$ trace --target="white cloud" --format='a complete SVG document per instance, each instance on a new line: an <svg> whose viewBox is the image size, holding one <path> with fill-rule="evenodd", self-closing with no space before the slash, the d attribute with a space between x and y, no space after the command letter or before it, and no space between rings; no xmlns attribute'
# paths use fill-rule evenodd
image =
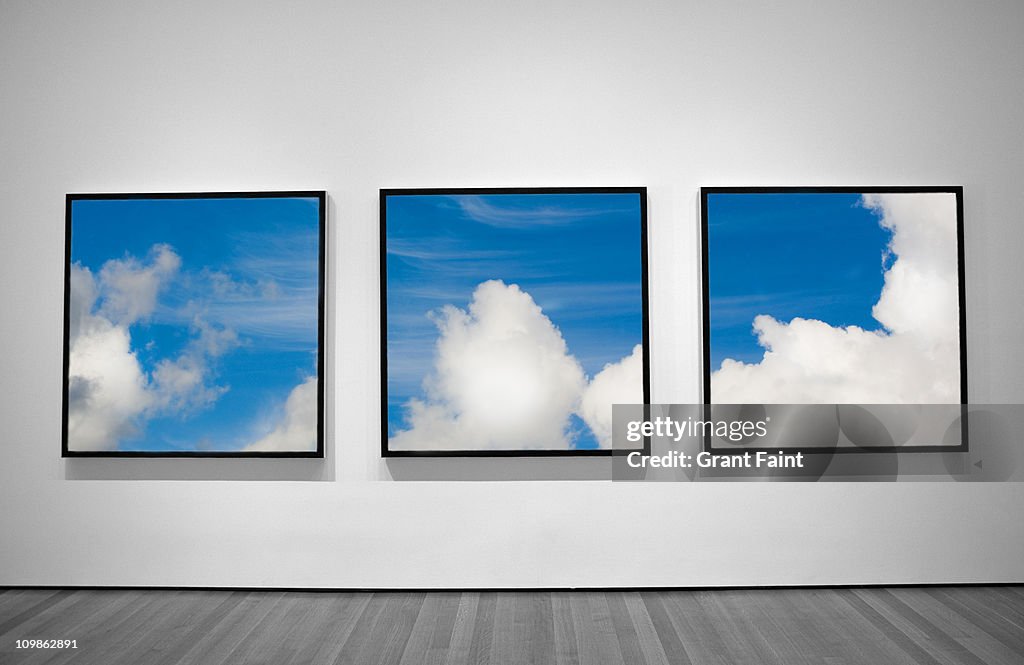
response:
<svg viewBox="0 0 1024 665"><path fill-rule="evenodd" d="M74 265L71 269L68 410L68 448L77 451L93 451L114 449L120 439L136 432L138 417L153 404L153 398L148 389L148 382L135 354L131 350L130 336L126 326L115 324L105 317L92 313L100 289L90 270Z"/></svg>
<svg viewBox="0 0 1024 665"><path fill-rule="evenodd" d="M517 286L493 280L478 284L467 311L448 305L434 318L440 333L437 342L433 369L424 381L425 399L411 399L407 404L409 429L397 433L390 440L391 450L477 450L572 449L576 437L571 427L571 416L577 412L594 432L602 448L611 446L611 401L642 402L642 349L638 345L629 357L605 367L589 385L580 363L570 352L560 332L529 295Z"/></svg>
<svg viewBox="0 0 1024 665"><path fill-rule="evenodd" d="M958 328L958 289L956 215L955 197L951 194L875 194L863 196L864 204L881 215L882 226L893 232L889 249L897 258L885 275L885 284L879 300L873 309L873 315L886 329L898 334L909 334L931 343L955 340Z"/></svg>
<svg viewBox="0 0 1024 665"><path fill-rule="evenodd" d="M494 280L479 284L467 311L448 305L434 318L440 332L433 371L424 381L426 400L411 400L408 405L410 429L397 433L390 441L393 450L468 450L541 448L546 449L569 449L573 443L568 425L587 380L582 368L568 350L561 334L530 296L517 286Z"/></svg>
<svg viewBox="0 0 1024 665"><path fill-rule="evenodd" d="M186 413L207 408L229 389L225 386L212 385L213 378L209 360L219 357L239 345L238 336L233 330L215 327L196 316L191 327L194 336L179 356L173 360L163 359L158 362L152 373L151 387L154 397L154 410L176 413Z"/></svg>
<svg viewBox="0 0 1024 665"><path fill-rule="evenodd" d="M291 391L284 407L284 414L272 431L265 436L244 448L244 452L315 452L317 447L318 411L318 385L316 375L306 379Z"/></svg>
<svg viewBox="0 0 1024 665"><path fill-rule="evenodd" d="M148 317L153 311L156 305L158 292L177 274L182 261L169 245L161 244L151 247L148 264L142 264L138 259L129 256L122 259L109 260L102 266L99 276L103 301L100 313L117 324L128 325Z"/></svg>
<svg viewBox="0 0 1024 665"><path fill-rule="evenodd" d="M592 380L583 392L580 403L579 414L594 434L601 448L612 448L613 418L613 404L640 404L644 403L643 390L643 347L637 344L631 354L618 362L607 364Z"/></svg>
<svg viewBox="0 0 1024 665"><path fill-rule="evenodd" d="M233 331L213 327L197 317L192 323L192 338L177 358L160 360L149 377L132 348L129 326L153 313L159 292L177 275L181 260L168 245L155 245L149 253L148 262L143 263L132 257L107 261L96 278L88 269L76 264L71 267L69 347L68 444L70 451L115 450L121 440L136 433L145 420L159 413L184 413L208 407L227 389L213 385L209 361L237 345L239 340Z"/></svg>
<svg viewBox="0 0 1024 665"><path fill-rule="evenodd" d="M104 318L89 313L95 301L97 290L93 277L87 269L71 266L71 324L68 397L68 445L70 450L93 451L113 449L120 439L136 432L136 418L152 405L152 397L147 388L147 379L130 347L130 337L125 327L116 325Z"/></svg>
<svg viewBox="0 0 1024 665"><path fill-rule="evenodd" d="M884 275L884 286L872 313L885 329L871 332L854 326L836 328L822 321L796 318L787 323L762 314L755 318L752 325L765 352L760 362L747 364L727 358L712 376L712 396L717 403L956 403L960 401L956 202L953 194L937 193L865 194L861 203L881 215L881 225L893 232L888 250L895 259Z"/></svg>

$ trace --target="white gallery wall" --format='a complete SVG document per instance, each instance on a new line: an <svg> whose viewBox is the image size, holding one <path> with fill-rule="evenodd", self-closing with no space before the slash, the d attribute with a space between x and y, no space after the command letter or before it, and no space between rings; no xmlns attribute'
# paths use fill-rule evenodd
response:
<svg viewBox="0 0 1024 665"><path fill-rule="evenodd" d="M562 186L648 186L653 401L700 401L698 192L701 185L964 185L970 397L975 402L1024 402L1024 299L1024 130L1024 2L1003 2L612 2L149 2L0 0L0 565L0 585L123 585L382 587L520 587L1024 582L1024 483L611 483L601 459L380 459L378 189L384 187ZM327 457L323 460L162 460L60 459L64 196L69 192L205 191L325 188L329 198Z"/></svg>

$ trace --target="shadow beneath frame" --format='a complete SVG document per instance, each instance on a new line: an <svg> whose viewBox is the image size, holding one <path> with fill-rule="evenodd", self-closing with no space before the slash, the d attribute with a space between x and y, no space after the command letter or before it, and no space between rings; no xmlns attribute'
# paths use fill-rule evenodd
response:
<svg viewBox="0 0 1024 665"><path fill-rule="evenodd" d="M66 480L165 480L236 481L333 481L333 466L325 459L244 458L68 458L64 462L64 475Z"/></svg>
<svg viewBox="0 0 1024 665"><path fill-rule="evenodd" d="M410 457L388 458L381 460L381 476L397 481L539 481L562 480L611 480L613 459L609 457Z"/></svg>

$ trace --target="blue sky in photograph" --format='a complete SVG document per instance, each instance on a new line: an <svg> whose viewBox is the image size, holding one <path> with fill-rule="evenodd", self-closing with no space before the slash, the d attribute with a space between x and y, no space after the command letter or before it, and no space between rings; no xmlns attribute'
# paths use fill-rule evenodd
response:
<svg viewBox="0 0 1024 665"><path fill-rule="evenodd" d="M560 193L554 194L422 195L391 195L387 201L388 413L390 434L405 426L405 405L411 397L423 397L422 380L431 372L438 330L427 314L449 304L465 310L478 284L494 278L515 285L530 295L561 333L569 349L591 378L605 366L629 355L635 345L642 343L642 318L639 213L640 195L612 193ZM573 428L579 432L576 448L592 448L598 445L586 426L574 415Z"/></svg>
<svg viewBox="0 0 1024 665"><path fill-rule="evenodd" d="M745 362L758 362L764 353L753 332L753 319L763 313L785 322L795 317L817 319L834 326L857 326L872 331L881 327L870 313L882 290L887 246L892 233L880 227L878 214L860 205L860 193L710 193L707 198L709 294L710 298L711 368L716 371L726 357Z"/></svg>
<svg viewBox="0 0 1024 665"><path fill-rule="evenodd" d="M192 354L190 369L202 368L204 388L216 397L197 407L167 408L138 413L135 434L120 441L119 450L144 451L236 451L269 432L280 419L287 397L301 381L317 374L318 312L319 201L315 198L190 198L182 199L81 199L73 201L71 263L89 270L98 284L105 265L129 265L141 271L163 247L180 257L180 268L164 277L151 313L127 324L133 354L150 383L161 362L168 363ZM111 292L101 285L94 313L109 317ZM220 336L217 350L189 352L206 344L203 328Z"/></svg>

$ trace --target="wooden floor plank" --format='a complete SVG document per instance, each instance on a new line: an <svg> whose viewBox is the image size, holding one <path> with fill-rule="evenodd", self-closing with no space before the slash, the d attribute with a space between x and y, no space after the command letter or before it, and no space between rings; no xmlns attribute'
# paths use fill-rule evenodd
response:
<svg viewBox="0 0 1024 665"><path fill-rule="evenodd" d="M733 662L760 662L766 665L778 663L797 665L800 660L787 661L780 655L778 644L781 640L776 633L780 630L772 621L771 615L785 611L781 596L774 596L775 601L769 604L758 601L764 597L756 592L732 590L706 594L703 601L709 605L710 619L722 636L723 644L728 645L728 659Z"/></svg>
<svg viewBox="0 0 1024 665"><path fill-rule="evenodd" d="M211 631L202 637L184 653L179 662L183 665L221 665L234 649L245 640L255 627L269 612L280 598L280 592L253 592L248 594L236 607L227 613L218 625L217 630Z"/></svg>
<svg viewBox="0 0 1024 665"><path fill-rule="evenodd" d="M444 661L451 642L455 619L459 604L459 594L447 593L427 594L417 616L402 654L399 665L441 665Z"/></svg>
<svg viewBox="0 0 1024 665"><path fill-rule="evenodd" d="M377 612L382 609L384 598L378 594L366 593L344 593L340 594L318 594L312 601L313 607L307 623L297 635L297 649L293 651L288 659L280 661L284 665L304 665L308 663L332 663L336 661L359 626L371 626Z"/></svg>
<svg viewBox="0 0 1024 665"><path fill-rule="evenodd" d="M836 591L856 612L866 619L882 633L888 641L895 645L914 662L923 665L941 665L941 663L924 650L900 629L888 621L885 616L880 613L857 594L856 590L845 589Z"/></svg>
<svg viewBox="0 0 1024 665"><path fill-rule="evenodd" d="M0 636L5 632L2 627L8 621L19 614L26 611L31 605L42 602L60 593L60 589L9 589L5 595L0 597Z"/></svg>
<svg viewBox="0 0 1024 665"><path fill-rule="evenodd" d="M622 659L626 663L634 663L641 664L646 663L646 657L640 645L640 639L638 629L626 604L623 592L610 592L604 595L609 612L611 624Z"/></svg>
<svg viewBox="0 0 1024 665"><path fill-rule="evenodd" d="M851 605L845 598L834 590L821 590L824 595L814 598L813 605L817 611L824 611L826 619L821 625L821 630L827 634L836 636L833 642L835 655L841 660L856 663L885 663L895 665L913 665L917 661L887 636L883 627L872 621L873 617L865 616Z"/></svg>
<svg viewBox="0 0 1024 665"><path fill-rule="evenodd" d="M891 629L902 636L899 643L902 649L905 643L913 645L913 649L903 649L916 660L918 649L936 662L942 665L958 665L953 654L944 654L941 649L935 649L931 643L931 635L927 629L910 620L902 613L888 603L885 598L878 593L879 589L856 589L851 592L880 616Z"/></svg>
<svg viewBox="0 0 1024 665"><path fill-rule="evenodd" d="M927 589L893 589L892 593L934 623L938 629L951 637L986 664L1005 663L1020 663L1021 655L1013 651L929 593Z"/></svg>
<svg viewBox="0 0 1024 665"><path fill-rule="evenodd" d="M874 595L880 602L887 605L904 620L915 627L925 637L921 645L937 658L948 661L952 665L987 665L984 661L969 650L952 635L940 628L929 618L921 614L887 589L878 589Z"/></svg>
<svg viewBox="0 0 1024 665"><path fill-rule="evenodd" d="M1024 606L1021 602L1024 598L1024 593L1018 587L992 587L990 590L993 597L998 599L1006 607L1016 612L1020 619L1024 619Z"/></svg>
<svg viewBox="0 0 1024 665"><path fill-rule="evenodd" d="M358 651L349 650L347 643L335 663L367 665L378 663L398 664L426 597L425 592L392 592L377 595L383 596L385 601L365 640L361 644Z"/></svg>
<svg viewBox="0 0 1024 665"><path fill-rule="evenodd" d="M493 634L491 640L491 647L488 662L497 665L514 665L516 656L516 647L514 637L515 610L516 594L512 592L499 592L495 594L496 599L493 622Z"/></svg>
<svg viewBox="0 0 1024 665"><path fill-rule="evenodd" d="M570 603L571 592L553 592L552 597L552 609L553 631L555 642L555 665L580 665L579 654L579 645L575 630Z"/></svg>
<svg viewBox="0 0 1024 665"><path fill-rule="evenodd" d="M607 604L601 592L577 592L570 595L569 602L578 646L581 665L619 665L623 662L612 624Z"/></svg>
<svg viewBox="0 0 1024 665"><path fill-rule="evenodd" d="M426 660L431 640L439 618L441 600L439 595L430 594L425 597L424 602L414 622L400 660L398 665L422 665Z"/></svg>
<svg viewBox="0 0 1024 665"><path fill-rule="evenodd" d="M226 593L208 592L202 596L207 599L201 612L196 614L196 619L189 624L184 624L167 636L165 641L156 644L153 648L154 653L149 665L175 665L203 637L219 630L226 616L238 607L248 594L242 590Z"/></svg>
<svg viewBox="0 0 1024 665"><path fill-rule="evenodd" d="M944 603L938 601L927 593L925 589L915 588L894 588L889 590L893 596L926 618L947 635L955 639L970 637L972 633L969 622L964 621L960 615Z"/></svg>
<svg viewBox="0 0 1024 665"><path fill-rule="evenodd" d="M477 592L468 592L460 594L457 611L453 624L450 646L443 661L444 665L466 665L471 662L473 633L477 618L479 602L481 594Z"/></svg>
<svg viewBox="0 0 1024 665"><path fill-rule="evenodd" d="M31 639L29 635L25 633L22 625L28 622L37 620L39 616L55 605L62 604L66 605L71 602L70 594L74 592L54 592L37 598L32 596L25 599L31 602L22 608L12 608L10 617L0 623L0 638L4 638L11 634L17 633L16 639Z"/></svg>
<svg viewBox="0 0 1024 665"><path fill-rule="evenodd" d="M962 593L963 589L947 588L934 589L937 596L944 599L951 607L977 626L1012 650L1024 653L1024 627L1007 618L1000 612L991 608L991 598L986 596L983 600L975 593Z"/></svg>
<svg viewBox="0 0 1024 665"><path fill-rule="evenodd" d="M673 591L664 593L665 606L683 644L695 663L705 663L711 665L730 665L731 662L726 655L726 649L714 625L709 622L700 603L700 597L709 592L703 591L690 592Z"/></svg>
<svg viewBox="0 0 1024 665"><path fill-rule="evenodd" d="M485 593L479 598L478 611L474 624L469 656L467 663L471 665L488 665L491 661L490 656L493 644L495 621L495 614L497 607L497 594L491 593Z"/></svg>
<svg viewBox="0 0 1024 665"><path fill-rule="evenodd" d="M94 602L87 617L76 624L68 616L62 617L62 623L67 622L66 634L76 639L81 635L80 650L69 649L46 658L39 658L37 662L44 662L48 665L62 665L76 660L84 654L100 654L106 652L108 639L117 633L110 628L121 626L141 607L155 600L143 591L110 591L82 592L94 595ZM24 665L33 665L34 661L28 658Z"/></svg>
<svg viewBox="0 0 1024 665"><path fill-rule="evenodd" d="M271 661L267 657L267 652L271 646L278 643L284 639L283 629L288 625L285 621L286 614L293 606L285 593L278 593L276 601L272 602L268 612L257 622L238 645L228 653L227 657L222 661L222 665L270 665Z"/></svg>
<svg viewBox="0 0 1024 665"><path fill-rule="evenodd" d="M131 621L132 629L108 633L115 638L112 643L104 646L108 665L133 665L141 661L148 662L160 656L159 652L153 652L154 648L170 635L174 635L181 625L188 621L187 617L195 612L197 599L203 597L202 592L182 590L169 593L166 603L147 608Z"/></svg>
<svg viewBox="0 0 1024 665"><path fill-rule="evenodd" d="M875 640L857 639L856 634L873 633L877 630L847 604L835 597L830 590L809 589L777 594L767 592L762 597L762 602L770 607L781 606L799 618L796 628L800 643L806 645L805 656L820 658L822 662L888 662L891 656L878 648ZM897 649L896 659L907 657Z"/></svg>
<svg viewBox="0 0 1024 665"><path fill-rule="evenodd" d="M323 659L324 653L318 653L316 658L310 662L325 663L357 663L356 657L370 640L372 631L380 615L385 611L390 599L389 593L371 593L367 604L343 639L332 639L327 642L335 642L336 646L331 647L329 653L335 657L331 659Z"/></svg>
<svg viewBox="0 0 1024 665"><path fill-rule="evenodd" d="M655 630L663 650L670 663L674 665L690 665L694 662L686 648L669 614L664 602L664 594L660 592L642 592L641 597Z"/></svg>
<svg viewBox="0 0 1024 665"><path fill-rule="evenodd" d="M998 618L999 623L1024 636L1024 607L1018 603L1008 602L1004 597L997 593L987 594L982 603L976 594L963 594L961 589L949 589L949 593L959 598L964 598L969 605L983 607L983 614L990 614Z"/></svg>
<svg viewBox="0 0 1024 665"><path fill-rule="evenodd" d="M552 596L550 592L533 592L526 594L519 594L516 599L515 632L515 642L518 646L517 651L523 655L517 659L526 665L555 665L556 661Z"/></svg>
<svg viewBox="0 0 1024 665"><path fill-rule="evenodd" d="M110 665L132 665L140 660L149 663L160 659L168 645L176 643L180 639L181 633L197 623L197 617L207 606L204 600L210 597L200 591L182 591L170 592L167 603L148 608L135 617L127 616L123 619L135 627L130 630L122 629L105 632L113 640L101 646ZM132 639L123 639L130 631Z"/></svg>
<svg viewBox="0 0 1024 665"><path fill-rule="evenodd" d="M625 660L625 653L618 637L612 615L612 609L609 603L607 592L592 591L586 592L585 597L590 608L591 621L594 627L595 646L602 660L614 665L634 662Z"/></svg>
<svg viewBox="0 0 1024 665"><path fill-rule="evenodd" d="M101 658L103 663L111 663L124 656L132 654L133 647L142 635L147 635L147 629L166 613L167 609L174 606L176 599L176 592L140 593L136 602L130 602L104 624L92 635L83 635L79 642L80 648L68 662L76 662L87 657L91 659ZM92 602L83 609L91 613L96 612L101 605L110 600L95 596L86 595ZM64 615L59 621L69 621L72 615ZM40 662L50 663L49 659ZM89 594L96 592L79 592ZM36 664L30 660L30 665Z"/></svg>
<svg viewBox="0 0 1024 665"><path fill-rule="evenodd" d="M671 665L659 639L655 628L640 593L636 592L625 592L623 596L624 602L637 633L638 642L643 655L643 662L649 665Z"/></svg>
<svg viewBox="0 0 1024 665"><path fill-rule="evenodd" d="M276 665L287 662L297 649L303 638L315 605L314 601L319 594L298 592L288 594L272 613L274 624L272 630L261 636L258 653L254 658L254 662L272 663Z"/></svg>
<svg viewBox="0 0 1024 665"><path fill-rule="evenodd" d="M790 590L776 597L765 595L762 600L770 607L780 606L791 619L783 629L791 633L795 642L807 647L802 654L807 662L827 662L830 658L839 662L857 658L865 651L857 645L850 645L849 630L837 631L834 624L838 622L848 629L851 624L847 619L847 614L854 614L846 603L840 604L836 599L829 596L828 590L809 589L805 590Z"/></svg>
<svg viewBox="0 0 1024 665"><path fill-rule="evenodd" d="M65 594L66 598L76 597L79 602L72 604L58 604L40 614L40 618L48 615L48 620L42 623L31 622L24 625L25 629L48 633L55 639L74 639L78 648L59 651L41 651L20 654L19 662L28 665L65 660L95 659L108 650L109 645L118 643L124 636L120 633L111 632L112 625L133 627L153 608L167 602L166 597L141 594L132 602L114 613L114 618L87 635L70 634L70 625L81 625L85 618L98 612L105 602L96 598L95 592L81 590ZM57 635L54 631L58 631L62 636Z"/></svg>
<svg viewBox="0 0 1024 665"><path fill-rule="evenodd" d="M451 593L429 594L441 598L437 608L438 616L428 645L426 654L422 661L426 665L443 665L447 658L447 654L451 651L452 641L454 636L455 626L461 604L461 593ZM405 651L411 651L408 643Z"/></svg>

